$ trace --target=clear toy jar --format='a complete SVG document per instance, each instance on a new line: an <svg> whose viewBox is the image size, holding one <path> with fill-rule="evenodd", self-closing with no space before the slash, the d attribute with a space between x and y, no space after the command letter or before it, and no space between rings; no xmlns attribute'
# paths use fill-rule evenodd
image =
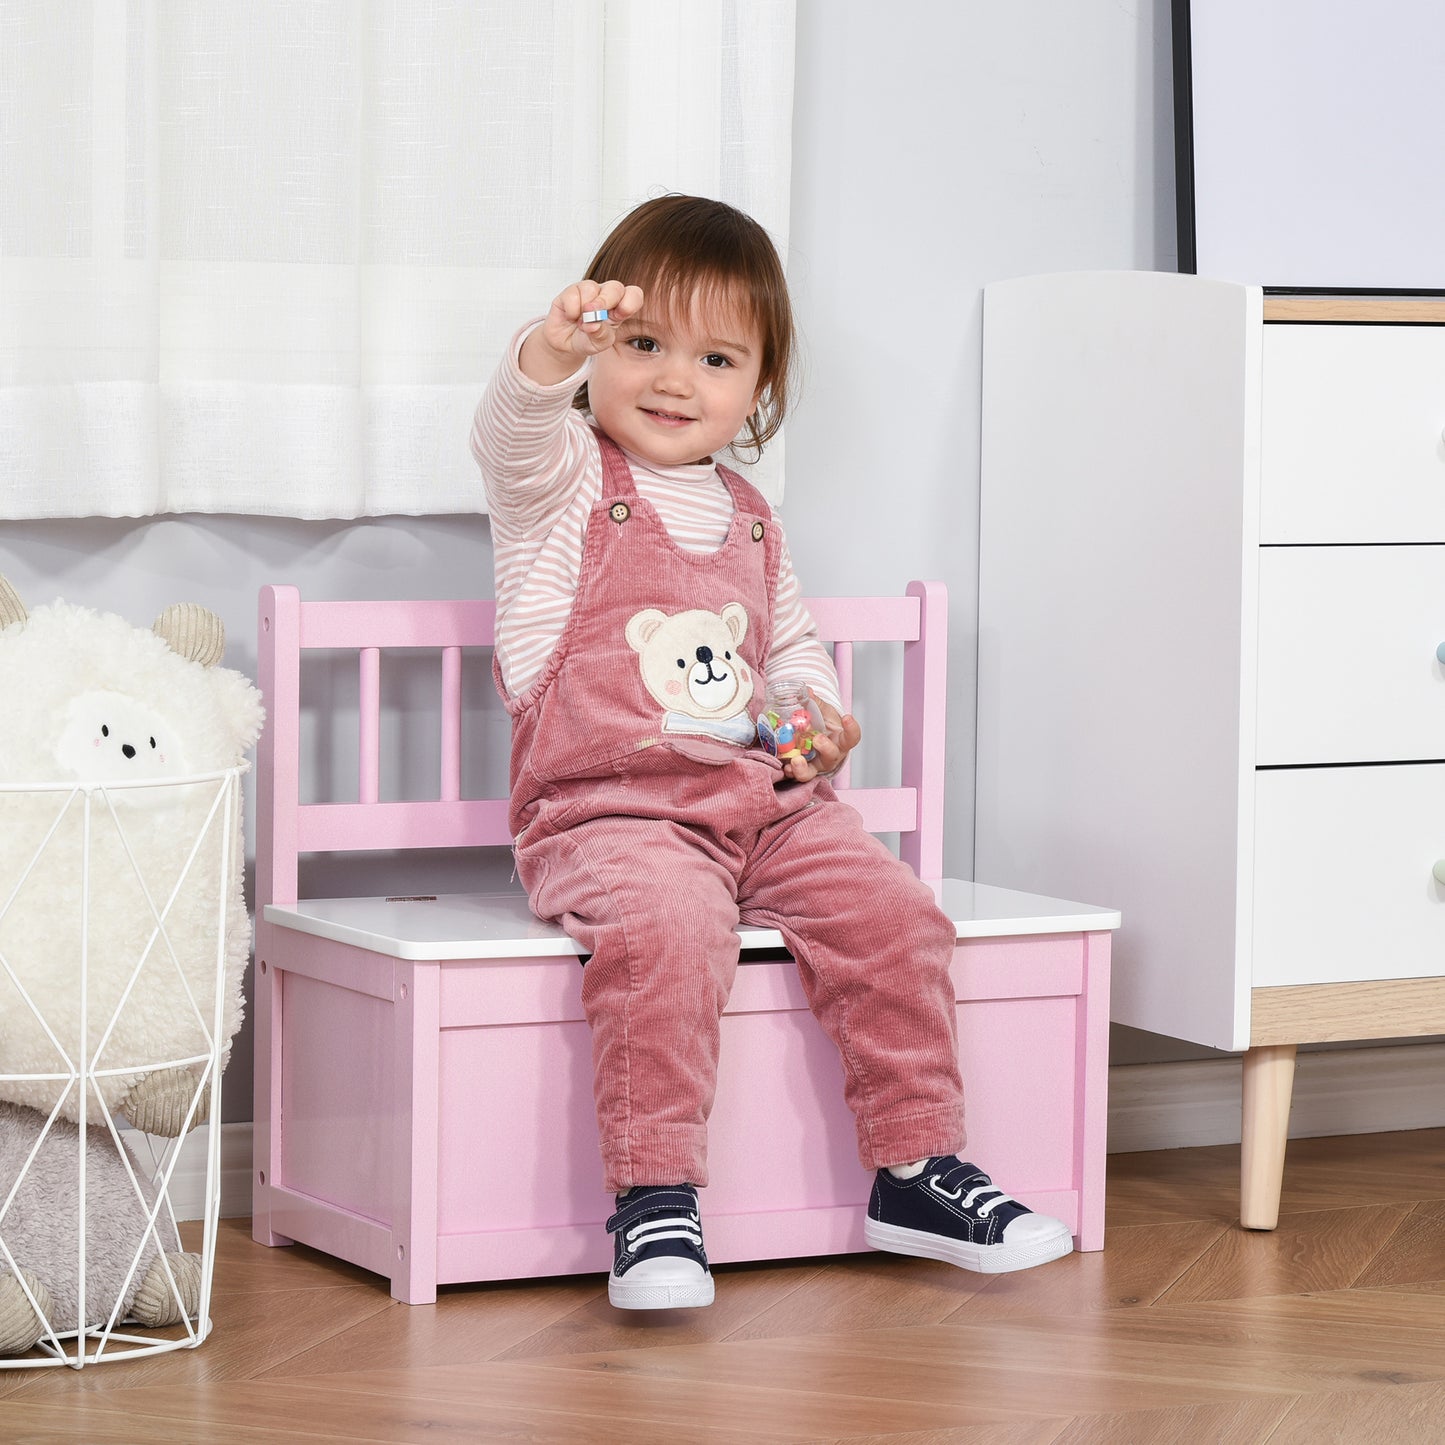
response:
<svg viewBox="0 0 1445 1445"><path fill-rule="evenodd" d="M757 724L758 738L765 751L785 762L794 757L815 758L815 737L827 731L820 708L804 682L794 679L780 679L770 683Z"/></svg>

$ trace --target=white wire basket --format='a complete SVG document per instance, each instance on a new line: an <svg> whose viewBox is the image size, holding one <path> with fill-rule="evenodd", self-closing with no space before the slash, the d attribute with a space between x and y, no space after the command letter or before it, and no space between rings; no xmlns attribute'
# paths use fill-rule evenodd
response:
<svg viewBox="0 0 1445 1445"><path fill-rule="evenodd" d="M33 1346L0 1356L0 1370L82 1366L197 1347L208 1337L220 1196L220 1127L207 1131L200 1247L184 1250L171 1191L183 1142L193 1125L220 1118L221 1071L233 1021L226 999L238 992L234 959L240 899L242 765L221 771L138 781L0 785L0 827L8 841L0 885L0 1288L8 1305L0 1321L41 1331ZM170 1090L173 1138L141 1133L124 1110L148 1079Z"/></svg>

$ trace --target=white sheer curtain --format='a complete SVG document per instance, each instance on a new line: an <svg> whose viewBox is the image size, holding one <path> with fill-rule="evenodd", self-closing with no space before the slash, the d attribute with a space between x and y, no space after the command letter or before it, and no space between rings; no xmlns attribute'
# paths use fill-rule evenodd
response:
<svg viewBox="0 0 1445 1445"><path fill-rule="evenodd" d="M0 0L0 517L16 518L196 511L327 517L476 510L481 494L466 442L471 411L507 337L579 271L610 224L640 199L668 190L715 195L747 209L786 245L793 61L792 0Z"/></svg>

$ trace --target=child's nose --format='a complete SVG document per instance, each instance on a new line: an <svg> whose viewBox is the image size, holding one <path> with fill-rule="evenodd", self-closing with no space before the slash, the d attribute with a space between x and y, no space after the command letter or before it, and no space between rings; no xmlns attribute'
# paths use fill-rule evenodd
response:
<svg viewBox="0 0 1445 1445"><path fill-rule="evenodd" d="M658 379L659 388L673 395L681 395L691 393L691 368L685 360L670 360L661 370Z"/></svg>

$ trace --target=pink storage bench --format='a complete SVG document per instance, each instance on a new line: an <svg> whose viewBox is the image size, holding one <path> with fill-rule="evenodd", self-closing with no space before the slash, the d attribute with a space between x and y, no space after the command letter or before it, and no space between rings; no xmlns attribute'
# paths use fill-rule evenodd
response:
<svg viewBox="0 0 1445 1445"><path fill-rule="evenodd" d="M492 602L304 602L292 586L261 591L258 656L269 721L258 765L254 1238L271 1246L300 1241L387 1277L398 1300L431 1303L440 1284L608 1270L611 1256L591 1100L589 1035L580 1006L579 948L560 930L536 921L516 883L473 894L297 899L299 855L338 851L508 847L505 798L461 798L462 649L492 646ZM902 779L897 787L844 787L874 832L899 834L901 855L932 885L959 930L954 971L970 1134L969 1154L1030 1205L1066 1220L1084 1251L1102 1248L1109 958L1116 911L941 878L946 602L941 584L913 583L903 598L814 599L809 604L834 652L846 698L852 693L853 643L895 642L903 645ZM859 1165L837 1057L807 1010L795 968L775 930L742 929L743 962L723 1024L722 1061L710 1136L711 1185L701 1195L710 1257L717 1263L865 1251L861 1220L872 1178ZM422 801L380 800L381 656L388 648L434 650L442 692L439 796ZM352 651L359 667L358 802L301 803L301 655L315 649Z"/></svg>

